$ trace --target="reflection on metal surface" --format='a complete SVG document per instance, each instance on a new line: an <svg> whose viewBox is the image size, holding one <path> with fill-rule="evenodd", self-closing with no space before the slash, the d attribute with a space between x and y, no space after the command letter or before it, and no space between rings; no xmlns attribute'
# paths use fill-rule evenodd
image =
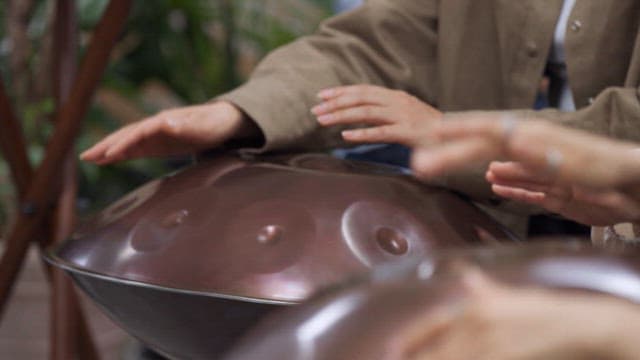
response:
<svg viewBox="0 0 640 360"><path fill-rule="evenodd" d="M395 207L391 204L375 201L361 201L353 204L346 210L342 219L342 235L349 248L362 263L370 267L376 264L388 261L395 261L406 257L419 258L425 256L431 246L429 240L434 237L426 228L413 226L419 222L409 210Z"/></svg>
<svg viewBox="0 0 640 360"><path fill-rule="evenodd" d="M117 259L122 262L131 260L137 253L138 252L132 245L126 246L125 244L117 254Z"/></svg>
<svg viewBox="0 0 640 360"><path fill-rule="evenodd" d="M282 239L284 233L284 229L280 226L276 225L267 225L258 232L257 241L261 244L266 245L270 245L274 244L278 242Z"/></svg>
<svg viewBox="0 0 640 360"><path fill-rule="evenodd" d="M382 227L376 231L375 237L378 244L384 250L391 254L396 255L403 255L407 253L409 246L407 240L400 234L396 230L386 227Z"/></svg>
<svg viewBox="0 0 640 360"><path fill-rule="evenodd" d="M354 310L360 303L362 299L361 294L353 294L350 296L346 296L333 302L316 313L306 320L296 329L295 334L297 340L299 359L313 359L316 346L316 341L321 338L322 334L330 332L333 326L340 322L343 318Z"/></svg>
<svg viewBox="0 0 640 360"><path fill-rule="evenodd" d="M183 209L172 213L166 216L162 221L161 225L165 228L170 228L175 227L181 225L189 214L189 210Z"/></svg>
<svg viewBox="0 0 640 360"><path fill-rule="evenodd" d="M356 174L370 175L374 174L395 175L399 175L408 173L403 168L384 164L346 160L320 154L303 154L291 158L288 162L291 166L303 169L315 170L325 172L331 172L349 174L351 175Z"/></svg>
<svg viewBox="0 0 640 360"><path fill-rule="evenodd" d="M159 227L153 222L143 220L135 225L130 234L129 248L133 249L133 252L148 252L157 250L166 245L175 236L175 229L174 232L174 236L170 236L167 232L173 230L167 228L163 223ZM118 261L123 262L130 260L129 259L120 257Z"/></svg>
<svg viewBox="0 0 640 360"><path fill-rule="evenodd" d="M98 218L99 223L105 225L116 220L134 210L144 203L154 195L160 186L161 182L160 180L155 180L141 187L135 192L128 195L119 200L104 210Z"/></svg>
<svg viewBox="0 0 640 360"><path fill-rule="evenodd" d="M417 266L417 268L416 272L418 279L425 280L429 279L434 274L435 270L435 265L433 261L427 260L422 262Z"/></svg>
<svg viewBox="0 0 640 360"><path fill-rule="evenodd" d="M238 209L226 224L221 224L220 236L231 245L225 249L225 256L244 261L244 267L246 275L255 274L274 274L285 270L301 261L304 254L307 250L306 246L317 238L316 222L310 212L303 206L296 202L284 199L273 199L251 202L246 206Z"/></svg>
<svg viewBox="0 0 640 360"><path fill-rule="evenodd" d="M473 248L435 253L431 259L414 266L412 270L393 265L385 268L397 271L394 279L386 270L383 277L375 270L370 277L343 290L324 295L299 306L268 317L246 337L225 359L230 360L251 359L272 360L287 358L294 359L350 359L391 360L404 359L408 345L407 335L415 336L417 327L431 316L442 316L443 307L457 309L456 304L463 304L469 292L459 277L460 271L471 268L509 286L531 286L552 288L556 291L571 291L576 297L589 291L624 298L640 305L640 249L621 251L591 248L588 243L560 242L508 245L492 248Z"/></svg>
<svg viewBox="0 0 640 360"><path fill-rule="evenodd" d="M640 303L640 273L632 270L623 264L615 261L607 261L595 262L589 259L578 259L556 258L551 257L547 259L542 259L532 265L531 276L538 281L554 286L584 288L611 294Z"/></svg>

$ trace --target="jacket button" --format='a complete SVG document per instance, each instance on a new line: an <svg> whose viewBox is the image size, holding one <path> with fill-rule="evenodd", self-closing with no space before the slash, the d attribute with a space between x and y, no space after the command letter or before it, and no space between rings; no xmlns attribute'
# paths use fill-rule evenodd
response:
<svg viewBox="0 0 640 360"><path fill-rule="evenodd" d="M528 56L532 58L537 57L539 53L537 44L535 43L536 42L530 41L526 43L526 52Z"/></svg>
<svg viewBox="0 0 640 360"><path fill-rule="evenodd" d="M582 26L582 22L578 20L575 20L571 22L570 26L570 30L574 32L578 32L581 30Z"/></svg>

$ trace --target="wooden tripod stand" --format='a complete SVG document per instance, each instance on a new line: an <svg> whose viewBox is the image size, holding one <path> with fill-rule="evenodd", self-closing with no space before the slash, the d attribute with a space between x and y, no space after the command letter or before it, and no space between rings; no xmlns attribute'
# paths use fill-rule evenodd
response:
<svg viewBox="0 0 640 360"><path fill-rule="evenodd" d="M55 99L56 109L54 117L55 130L48 143L44 159L34 170L28 160L26 144L21 127L21 123L13 109L1 78L0 81L0 150L8 163L19 200L19 210L17 219L7 234L4 252L0 261L0 321L18 275L30 245L37 244L41 249L68 236L72 230L75 219L76 177L76 167L73 146L81 127L82 120L109 60L109 56L124 26L131 7L132 0L111 0L94 31L91 41L79 67L76 66L77 46L77 32L74 0L56 0L54 35L52 80L55 87ZM83 359L95 359L99 357L89 332L87 321L79 306L79 301L68 278L62 273L45 265L52 289L51 359L66 360L76 358Z"/></svg>

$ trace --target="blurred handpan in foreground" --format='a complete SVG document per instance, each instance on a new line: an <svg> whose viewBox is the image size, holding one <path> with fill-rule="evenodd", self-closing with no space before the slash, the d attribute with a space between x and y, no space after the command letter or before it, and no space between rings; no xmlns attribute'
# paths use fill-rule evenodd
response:
<svg viewBox="0 0 640 360"><path fill-rule="evenodd" d="M635 336L640 327L640 252L636 250L618 251L592 248L588 243L565 240L560 241L448 251L412 266L390 266L376 269L369 278L358 283L323 295L310 302L273 315L264 321L245 338L226 359L230 360L247 359L458 359L634 359L640 352Z"/></svg>

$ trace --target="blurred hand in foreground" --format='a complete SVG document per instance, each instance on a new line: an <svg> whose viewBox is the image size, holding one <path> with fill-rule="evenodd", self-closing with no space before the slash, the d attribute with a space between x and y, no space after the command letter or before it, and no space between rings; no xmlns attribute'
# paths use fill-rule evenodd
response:
<svg viewBox="0 0 640 360"><path fill-rule="evenodd" d="M468 271L461 276L467 295L461 302L446 305L422 315L417 314L415 323L403 334L404 359L437 359L442 360L465 359L493 360L556 359L633 359L640 350L634 337L640 320L640 306L609 296L536 288L515 288L497 283L476 270ZM622 323L615 319L626 319Z"/></svg>
<svg viewBox="0 0 640 360"><path fill-rule="evenodd" d="M412 166L419 177L430 177L456 170L474 162L495 159L510 159L516 162L493 162L488 169L486 176L494 192L502 197L534 204L579 222L591 225L609 225L614 223L640 220L640 197L635 184L640 183L640 173L638 169L640 154L635 145L614 140L555 125L542 121L527 121L516 123L505 120L484 118L441 122L430 127L424 145L418 146L412 160Z"/></svg>
<svg viewBox="0 0 640 360"><path fill-rule="evenodd" d="M258 131L250 120L246 119L241 111L231 103L225 102L216 102L208 104L191 106L164 111L135 123L126 126L109 135L80 155L81 159L102 165L125 160L144 157L156 157L187 154L215 147L234 137L249 136Z"/></svg>
<svg viewBox="0 0 640 360"><path fill-rule="evenodd" d="M601 189L578 185L564 184L556 181L552 176L529 170L519 162L492 162L486 174L486 178L492 185L493 192L501 197L517 201L524 202L539 206L549 211L581 223L594 226L604 226L622 222L638 222L640 218L640 201L620 190L613 188Z"/></svg>
<svg viewBox="0 0 640 360"><path fill-rule="evenodd" d="M636 165L640 162L640 152L636 151L637 145L626 143L549 123L545 121L519 121L506 117L498 119L494 118L477 118L473 117L444 121L430 127L424 137L424 142L417 149L413 162L416 172L423 176L432 176L455 170L472 162L484 160L507 159L519 162L532 172L546 175L558 182L573 183L596 188L605 188L620 187L640 180L640 171ZM634 180L628 176L635 176Z"/></svg>

